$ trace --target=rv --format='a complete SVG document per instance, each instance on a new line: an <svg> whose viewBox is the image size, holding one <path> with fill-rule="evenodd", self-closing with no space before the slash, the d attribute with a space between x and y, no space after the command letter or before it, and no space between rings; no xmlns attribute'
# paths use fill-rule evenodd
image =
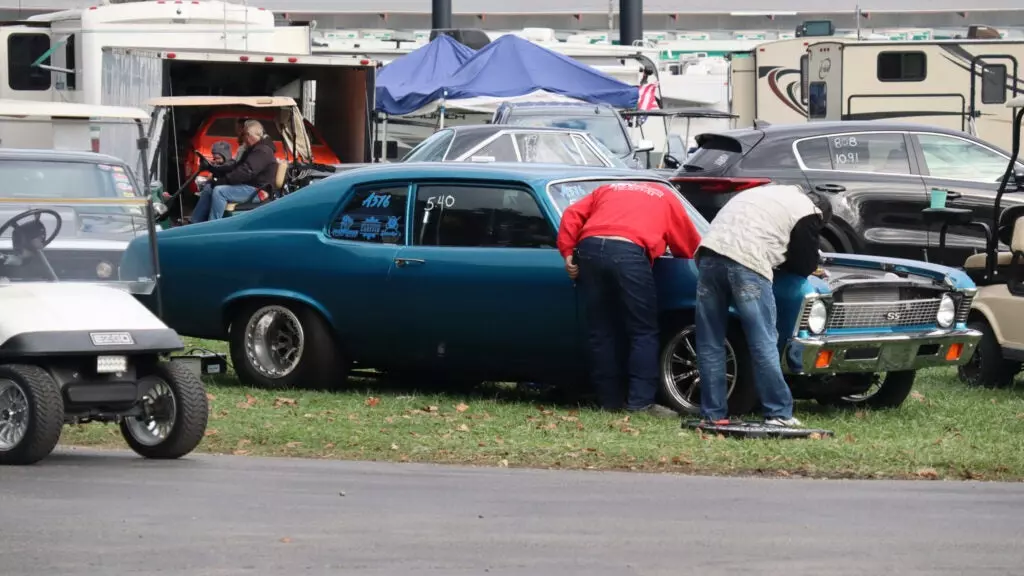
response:
<svg viewBox="0 0 1024 576"><path fill-rule="evenodd" d="M101 69L104 50L113 47L208 50L227 50L305 55L310 53L309 28L303 26L287 27L275 25L273 13L264 9L216 0L174 1L157 0L117 4L108 4L38 15L10 25L0 26L0 45L7 50L7 69L1 66L0 97L27 100L71 102L96 105L103 103Z"/></svg>
<svg viewBox="0 0 1024 576"><path fill-rule="evenodd" d="M804 81L807 88L805 100L809 121L898 119L968 132L1008 150L1011 146L1011 111L1005 103L1024 91L1019 66L1024 60L1024 42L1013 40L949 40L918 42L866 42L831 40L814 43L808 47Z"/></svg>

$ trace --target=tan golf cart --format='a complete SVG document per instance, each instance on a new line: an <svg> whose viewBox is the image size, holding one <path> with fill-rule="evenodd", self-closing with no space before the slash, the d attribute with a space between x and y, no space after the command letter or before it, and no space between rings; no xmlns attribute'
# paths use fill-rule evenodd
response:
<svg viewBox="0 0 1024 576"><path fill-rule="evenodd" d="M1024 117L1024 97L1016 97L1006 105L1012 109L1013 131L1011 156L995 199L991 227L986 223L972 222L968 224L984 228L987 239L986 253L972 255L965 261L964 268L978 286L967 321L969 327L981 331L983 335L971 360L958 368L959 379L969 385L996 388L1010 385L1024 364L1024 205L1018 203L1004 210L1001 206L1004 194L1018 194L1024 192L1024 166L1018 162L1021 144L1022 117ZM1007 246L1009 250L1001 250L1000 244ZM951 224L967 224L962 221Z"/></svg>

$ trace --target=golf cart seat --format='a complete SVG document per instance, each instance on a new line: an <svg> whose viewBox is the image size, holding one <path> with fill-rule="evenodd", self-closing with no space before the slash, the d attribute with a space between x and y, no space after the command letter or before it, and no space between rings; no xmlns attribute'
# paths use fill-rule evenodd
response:
<svg viewBox="0 0 1024 576"><path fill-rule="evenodd" d="M1007 281L1008 275L1015 253L1024 250L1024 206L1014 206L1001 212L997 238L999 242L1010 247L1010 250L1000 250L996 255L996 262L994 278L984 283L1001 283ZM963 264L966 272L977 281L983 278L987 263L987 253L972 254Z"/></svg>
<svg viewBox="0 0 1024 576"><path fill-rule="evenodd" d="M283 160L278 160L274 181L270 191L257 190L246 202L234 203L228 203L225 209L226 216L236 212L241 212L251 210L263 204L276 198L277 196L284 187L288 168L288 162ZM256 200L261 191L267 194L267 199L261 202L257 202Z"/></svg>

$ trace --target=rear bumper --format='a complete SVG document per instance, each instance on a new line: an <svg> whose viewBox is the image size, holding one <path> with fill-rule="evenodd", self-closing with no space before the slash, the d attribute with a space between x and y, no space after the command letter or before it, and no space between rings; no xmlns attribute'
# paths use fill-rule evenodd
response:
<svg viewBox="0 0 1024 576"><path fill-rule="evenodd" d="M933 367L962 365L970 359L981 337L981 332L970 329L954 329L902 334L890 334L871 337L859 336L831 336L795 338L788 343L784 350L784 370L790 374L871 373L910 370ZM959 344L959 354L954 346Z"/></svg>

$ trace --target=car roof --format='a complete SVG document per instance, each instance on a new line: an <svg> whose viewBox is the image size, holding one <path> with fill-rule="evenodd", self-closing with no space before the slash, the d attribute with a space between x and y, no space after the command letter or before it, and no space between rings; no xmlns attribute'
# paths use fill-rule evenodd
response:
<svg viewBox="0 0 1024 576"><path fill-rule="evenodd" d="M966 137L966 132L929 125L906 122L893 122L874 120L848 120L846 121L821 121L796 124L783 124L762 126L758 128L742 128L720 131L708 132L712 134L726 136L739 139L744 136L761 133L767 138L777 139L784 138L799 138L837 133L868 131L920 131L938 133L961 137Z"/></svg>
<svg viewBox="0 0 1024 576"><path fill-rule="evenodd" d="M506 124L483 124L481 125L468 125L452 126L444 129L450 129L454 130L456 134L468 133L472 134L477 132L484 133L495 133L506 130L510 131L541 132L546 132L563 133L567 132L578 133L587 133L583 130L557 127L541 127L521 126Z"/></svg>
<svg viewBox="0 0 1024 576"><path fill-rule="evenodd" d="M99 153L85 151L28 149L0 148L0 160L44 161L67 162L80 162L100 164L109 164L126 165L124 161L113 156Z"/></svg>
<svg viewBox="0 0 1024 576"><path fill-rule="evenodd" d="M548 181L570 178L611 178L664 179L659 175L626 168L617 168L510 162L467 163L457 162L402 162L361 167L330 176L326 180L341 178L356 178L360 183L387 179L436 178L480 178L484 179L524 181L536 186L544 186Z"/></svg>
<svg viewBox="0 0 1024 576"><path fill-rule="evenodd" d="M603 103L571 102L551 102L535 101L533 102L510 102L506 105L511 108L532 108L550 110L566 109L575 111L582 108L600 109L604 111L610 110L615 111L609 104Z"/></svg>

